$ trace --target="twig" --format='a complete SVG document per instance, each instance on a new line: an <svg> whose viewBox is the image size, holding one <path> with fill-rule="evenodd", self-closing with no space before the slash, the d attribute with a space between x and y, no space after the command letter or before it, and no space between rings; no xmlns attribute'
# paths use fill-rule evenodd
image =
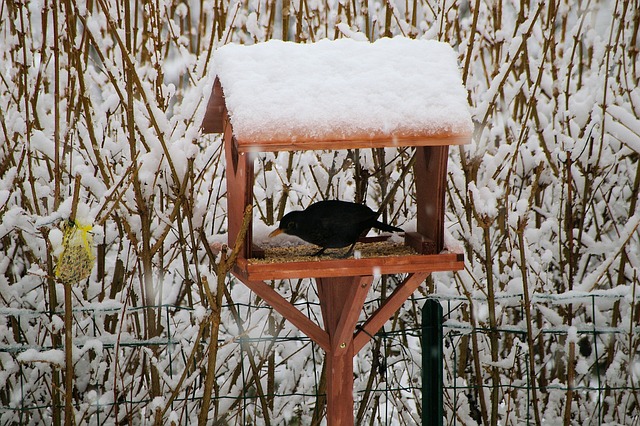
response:
<svg viewBox="0 0 640 426"><path fill-rule="evenodd" d="M529 288L524 241L524 233L526 226L526 220L521 220L519 224L517 235L518 239L520 255L520 265L522 276L523 285L524 305L525 318L526 318L528 354L529 370L532 395L532 403L536 425L540 425L541 421L540 412L538 404L537 385L537 378L535 366L535 351L533 331L533 322L531 310L531 303L529 295Z"/></svg>
<svg viewBox="0 0 640 426"><path fill-rule="evenodd" d="M65 332L65 426L70 426L74 424L73 389L73 378L74 374L73 355L73 335L72 288L73 282L66 281L63 283L64 287L65 312L64 316ZM72 208L69 220L73 225L75 218L77 211L77 206L79 201L80 179L80 175L76 175L74 183L74 190L72 202Z"/></svg>
<svg viewBox="0 0 640 426"><path fill-rule="evenodd" d="M203 284L213 312L212 311L210 326L210 345L204 391L202 399L202 404L198 420L198 424L202 426L206 425L209 412L212 391L215 378L215 369L217 358L217 344L219 332L221 313L222 299L224 292L224 288L226 277L235 264L238 256L244 245L245 238L252 218L252 205L248 205L245 210L243 222L233 247L231 254L227 257L226 246L222 248L220 261L215 266L217 278L217 291L215 297L211 294L208 284L205 279Z"/></svg>
<svg viewBox="0 0 640 426"><path fill-rule="evenodd" d="M575 376L575 369L574 365L575 361L575 342L571 341L569 344L569 355L567 369L568 367L567 387L565 407L564 416L564 425L567 426L571 425L571 417L572 411L571 407L573 399L573 392Z"/></svg>

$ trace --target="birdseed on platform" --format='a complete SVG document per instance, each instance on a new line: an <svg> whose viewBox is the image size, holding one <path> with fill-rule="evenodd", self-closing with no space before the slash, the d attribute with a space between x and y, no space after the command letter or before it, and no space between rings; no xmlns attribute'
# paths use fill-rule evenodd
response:
<svg viewBox="0 0 640 426"><path fill-rule="evenodd" d="M336 249L327 249L324 254L317 256L313 256L320 248L313 245L296 245L298 246L278 247L264 247L265 259L254 258L248 259L248 263L253 264L263 264L314 261L340 259L347 251L348 247ZM401 243L396 243L385 241L380 242L362 243L357 243L354 249L354 253L359 252L359 258L388 257L394 257L420 254L412 248ZM354 259L353 253L346 259Z"/></svg>

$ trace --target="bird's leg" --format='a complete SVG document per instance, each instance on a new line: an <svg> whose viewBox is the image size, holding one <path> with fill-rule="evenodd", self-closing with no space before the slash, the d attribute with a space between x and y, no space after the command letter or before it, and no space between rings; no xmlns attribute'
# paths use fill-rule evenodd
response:
<svg viewBox="0 0 640 426"><path fill-rule="evenodd" d="M319 256L323 254L326 249L324 246L323 248L322 248L318 251L315 253L311 255L313 256Z"/></svg>
<svg viewBox="0 0 640 426"><path fill-rule="evenodd" d="M353 252L355 246L357 242L357 241L351 245L346 253L342 256L339 257L343 258L348 258Z"/></svg>

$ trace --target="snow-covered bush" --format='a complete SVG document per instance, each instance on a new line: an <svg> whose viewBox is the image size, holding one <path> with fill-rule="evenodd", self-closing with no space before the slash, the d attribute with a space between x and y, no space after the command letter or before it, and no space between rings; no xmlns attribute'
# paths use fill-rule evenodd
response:
<svg viewBox="0 0 640 426"><path fill-rule="evenodd" d="M315 424L322 416L322 352L243 286L226 276L226 293L216 300L217 263L226 228L226 187L220 137L201 135L200 126L213 80L208 71L217 46L230 42L252 43L277 37L302 42L341 37L376 39L396 35L444 40L457 48L476 128L472 145L450 149L447 224L449 247L457 245L466 255L465 272L435 275L386 327L387 338L378 338L355 359L357 419L370 424L416 424L420 422L420 307L427 292L435 293L446 307L445 370L445 412L448 424L497 423L631 424L638 421L639 269L640 109L640 8L635 2L597 1L592 2L426 1L180 1L133 2L113 0L6 2L0 8L0 314L0 424L60 423L65 418L65 288L54 276L63 241L61 223L71 218L92 228L96 263L90 278L72 287L74 388L71 397L76 423L195 423L208 380L213 383L209 416L222 424ZM411 174L403 174L412 158L412 150L350 151L261 154L256 164L255 234L265 233L289 209L323 198L342 198L376 205L392 193L383 215L399 226L411 228L415 213ZM308 280L273 283L310 316L321 319L314 287ZM398 277L376 279L368 307L390 294ZM217 341L214 371L206 364ZM76 175L80 177L78 199L73 201Z"/></svg>

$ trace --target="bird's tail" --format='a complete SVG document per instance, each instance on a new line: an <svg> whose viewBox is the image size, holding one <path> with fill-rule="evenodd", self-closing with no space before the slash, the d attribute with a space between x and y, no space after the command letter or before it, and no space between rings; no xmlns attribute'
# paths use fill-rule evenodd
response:
<svg viewBox="0 0 640 426"><path fill-rule="evenodd" d="M388 232L404 232L404 230L400 228L389 225L379 221L376 221L373 226L374 227L380 230Z"/></svg>

